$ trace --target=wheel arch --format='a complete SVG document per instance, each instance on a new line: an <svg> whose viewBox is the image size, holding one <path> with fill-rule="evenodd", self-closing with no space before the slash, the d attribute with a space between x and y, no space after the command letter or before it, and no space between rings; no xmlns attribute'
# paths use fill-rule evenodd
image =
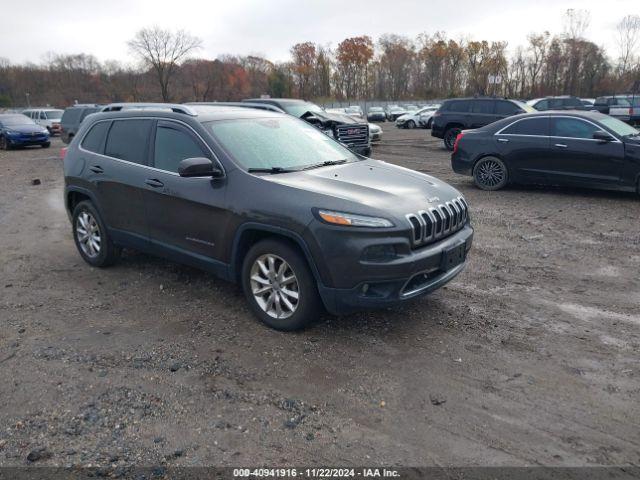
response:
<svg viewBox="0 0 640 480"><path fill-rule="evenodd" d="M478 162L483 159L489 157L493 157L498 159L503 162L507 170L507 181L506 186L512 183L513 177L513 173L512 175L513 170L508 161L501 155L497 153L493 153L483 152L477 156L474 160L472 164L471 171L471 175L474 175L475 168Z"/></svg>
<svg viewBox="0 0 640 480"><path fill-rule="evenodd" d="M73 214L76 205L82 201L87 200L91 201L91 202L98 211L104 222L104 216L101 210L99 203L92 192L84 188L76 186L68 186L65 191L65 207L70 218Z"/></svg>
<svg viewBox="0 0 640 480"><path fill-rule="evenodd" d="M231 259L229 266L229 276L231 280L239 282L242 269L242 263L250 248L258 242L265 239L270 238L280 239L291 245L303 254L318 285L322 285L322 281L319 271L308 246L303 238L296 232L280 227L253 222L249 222L240 226L236 232L232 248Z"/></svg>

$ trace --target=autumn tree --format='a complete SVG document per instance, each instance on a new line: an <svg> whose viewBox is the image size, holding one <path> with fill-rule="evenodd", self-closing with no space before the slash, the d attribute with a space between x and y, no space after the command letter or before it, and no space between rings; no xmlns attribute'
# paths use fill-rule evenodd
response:
<svg viewBox="0 0 640 480"><path fill-rule="evenodd" d="M311 92L312 82L317 56L315 43L309 42L295 44L291 49L293 69L297 82L298 88L298 93L301 98L308 98Z"/></svg>
<svg viewBox="0 0 640 480"><path fill-rule="evenodd" d="M175 32L155 27L145 28L137 32L134 38L128 42L129 48L146 66L154 71L160 88L162 100L166 102L170 101L170 83L177 73L180 64L189 54L202 47L202 40L182 30Z"/></svg>
<svg viewBox="0 0 640 480"><path fill-rule="evenodd" d="M372 39L367 36L360 36L345 39L338 46L336 52L336 78L341 92L346 99L353 99L364 95L367 89L367 77L369 64L374 54L374 47Z"/></svg>

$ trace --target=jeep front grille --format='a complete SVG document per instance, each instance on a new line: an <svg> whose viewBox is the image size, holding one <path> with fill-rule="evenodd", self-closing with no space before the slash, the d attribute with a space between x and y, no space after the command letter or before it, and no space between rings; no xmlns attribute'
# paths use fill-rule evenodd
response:
<svg viewBox="0 0 640 480"><path fill-rule="evenodd" d="M417 247L425 245L446 237L462 229L468 218L468 206L464 198L460 196L452 200L424 210L406 215L412 230L412 236L413 246Z"/></svg>
<svg viewBox="0 0 640 480"><path fill-rule="evenodd" d="M340 125L336 127L335 135L337 140L349 146L367 146L369 142L369 132L368 125L358 124L354 124L352 125Z"/></svg>

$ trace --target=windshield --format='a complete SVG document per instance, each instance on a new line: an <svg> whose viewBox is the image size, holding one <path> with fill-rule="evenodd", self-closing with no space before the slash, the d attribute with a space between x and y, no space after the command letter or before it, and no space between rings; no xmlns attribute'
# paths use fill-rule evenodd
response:
<svg viewBox="0 0 640 480"><path fill-rule="evenodd" d="M383 109L380 107L372 107L368 110L371 112L383 112Z"/></svg>
<svg viewBox="0 0 640 480"><path fill-rule="evenodd" d="M61 119L63 112L62 110L52 110L48 111L45 111L46 117L51 120L56 120Z"/></svg>
<svg viewBox="0 0 640 480"><path fill-rule="evenodd" d="M298 169L329 162L358 160L353 153L314 127L300 120L293 118L273 117L216 121L204 123L228 153L243 167L249 169L269 169L273 168Z"/></svg>
<svg viewBox="0 0 640 480"><path fill-rule="evenodd" d="M36 124L32 120L24 115L12 115L14 116L0 117L0 122L5 126L10 126L29 125Z"/></svg>
<svg viewBox="0 0 640 480"><path fill-rule="evenodd" d="M640 133L638 130L622 121L612 117L606 117L599 120L601 123L613 131L620 136L638 135Z"/></svg>
<svg viewBox="0 0 640 480"><path fill-rule="evenodd" d="M286 104L282 105L283 109L288 113L297 117L300 117L307 112L323 112L323 109L319 106L315 104L308 102L298 103Z"/></svg>

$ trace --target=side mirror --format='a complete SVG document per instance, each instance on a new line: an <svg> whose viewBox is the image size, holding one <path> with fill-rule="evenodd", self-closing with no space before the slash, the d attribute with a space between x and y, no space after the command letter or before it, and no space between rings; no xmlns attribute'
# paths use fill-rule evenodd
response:
<svg viewBox="0 0 640 480"><path fill-rule="evenodd" d="M601 142L610 142L614 140L614 138L608 133L604 131L600 130L593 132L592 138Z"/></svg>
<svg viewBox="0 0 640 480"><path fill-rule="evenodd" d="M223 176L222 170L213 164L213 163L210 159L202 157L183 159L178 166L178 172L181 177L208 177L219 178Z"/></svg>

